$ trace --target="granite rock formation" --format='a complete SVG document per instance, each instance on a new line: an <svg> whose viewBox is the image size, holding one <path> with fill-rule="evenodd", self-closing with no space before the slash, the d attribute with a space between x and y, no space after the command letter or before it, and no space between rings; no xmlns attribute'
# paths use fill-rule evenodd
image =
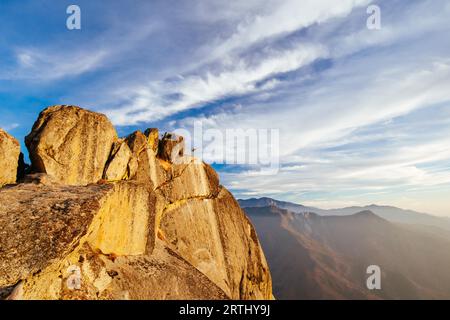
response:
<svg viewBox="0 0 450 320"><path fill-rule="evenodd" d="M135 132L122 139L118 138L115 130L105 116L73 106L55 106L42 111L26 141L32 163L32 172L18 183L0 188L0 298L15 299L272 299L271 276L254 228L230 193L220 184L218 175L209 165L183 154L183 139L167 133L160 141L158 129Z"/></svg>
<svg viewBox="0 0 450 320"><path fill-rule="evenodd" d="M0 130L0 169L1 167L0 176L0 187L4 185L9 184L15 183L18 172L20 150L20 146L17 140L1 129Z"/></svg>
<svg viewBox="0 0 450 320"><path fill-rule="evenodd" d="M96 182L102 178L104 169L113 145L117 139L116 131L108 119L103 115L72 106L53 106L42 111L31 132L25 139L32 163L32 171L46 173L53 176L66 185L85 185Z"/></svg>

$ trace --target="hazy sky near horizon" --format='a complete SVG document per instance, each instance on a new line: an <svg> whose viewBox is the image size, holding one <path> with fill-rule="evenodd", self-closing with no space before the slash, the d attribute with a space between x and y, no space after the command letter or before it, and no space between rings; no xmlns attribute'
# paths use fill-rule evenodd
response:
<svg viewBox="0 0 450 320"><path fill-rule="evenodd" d="M0 4L0 126L22 141L41 109L53 104L71 104L106 113L117 127L120 135L155 126L163 130L190 128L195 121L201 121L206 128L280 129L281 170L275 175L259 175L257 166L215 165L225 186L240 198L265 196L325 208L372 204L387 204L450 217L450 2L446 0L265 0L229 1L223 0L143 1L43 0L2 0ZM381 30L370 30L366 27L367 9L372 3L381 7ZM66 9L71 3L81 7L81 30L68 30Z"/></svg>

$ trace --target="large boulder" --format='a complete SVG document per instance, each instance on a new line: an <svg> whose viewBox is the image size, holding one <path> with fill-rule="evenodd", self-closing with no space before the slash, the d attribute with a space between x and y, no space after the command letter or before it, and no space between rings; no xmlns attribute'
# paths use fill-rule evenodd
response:
<svg viewBox="0 0 450 320"><path fill-rule="evenodd" d="M183 157L184 153L185 146L184 137L177 135L173 133L165 133L160 142L159 143L158 157L163 160L172 163L177 163Z"/></svg>
<svg viewBox="0 0 450 320"><path fill-rule="evenodd" d="M137 131L131 134L125 139L131 151L132 157L136 163L137 168L135 170L135 174L131 178L138 181L143 181L149 183L151 183L153 188L156 188L165 182L167 178L166 173L157 157L157 150L155 150L155 138L153 133L147 130L147 135L139 131Z"/></svg>
<svg viewBox="0 0 450 320"><path fill-rule="evenodd" d="M104 174L104 179L110 181L114 181L127 180L132 177L136 174L136 166L133 165L132 153L126 142L122 139L120 139L114 143L109 160L106 166Z"/></svg>
<svg viewBox="0 0 450 320"><path fill-rule="evenodd" d="M17 175L18 171L19 158L20 152L20 146L17 140L1 129L0 130L0 187L7 184L12 184L16 182Z"/></svg>
<svg viewBox="0 0 450 320"><path fill-rule="evenodd" d="M144 133L147 138L149 147L151 149L156 153L158 152L159 142L159 130L156 128L148 128Z"/></svg>
<svg viewBox="0 0 450 320"><path fill-rule="evenodd" d="M110 155L112 146L117 139L116 131L106 116L73 106L52 106L41 112L30 133L25 140L32 163L32 171L46 173L53 176L62 183L70 185L85 185L99 181L103 175L106 164Z"/></svg>

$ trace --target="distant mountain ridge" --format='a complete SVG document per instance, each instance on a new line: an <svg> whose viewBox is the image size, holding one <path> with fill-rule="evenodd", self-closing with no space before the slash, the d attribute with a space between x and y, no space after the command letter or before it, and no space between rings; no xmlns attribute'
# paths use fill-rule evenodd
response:
<svg viewBox="0 0 450 320"><path fill-rule="evenodd" d="M392 222L408 224L415 224L436 227L450 231L450 219L448 218L434 216L426 213L422 213L411 210L407 210L391 206L382 206L373 204L366 206L355 206L336 209L322 209L284 201L280 201L272 198L262 197L263 198L238 199L241 208L274 206L278 208L290 211L294 213L315 213L321 216L344 216L353 214L364 211L370 211L382 218Z"/></svg>
<svg viewBox="0 0 450 320"><path fill-rule="evenodd" d="M296 213L305 212L310 212L319 213L315 211L323 211L317 208L304 206L304 205L283 201L280 201L272 198L264 197L261 198L241 199L237 200L242 208L251 207L263 207L274 206L283 209L291 211Z"/></svg>
<svg viewBox="0 0 450 320"><path fill-rule="evenodd" d="M450 231L435 233L433 228L393 223L368 210L361 211L350 215L334 215L322 216L315 213L297 213L277 207L272 202L270 206L248 207L244 209L252 221L256 229L269 264L273 279L274 291L276 299L450 299L450 250ZM382 270L381 290L369 290L366 286L367 275L366 270L369 265L378 265Z"/></svg>

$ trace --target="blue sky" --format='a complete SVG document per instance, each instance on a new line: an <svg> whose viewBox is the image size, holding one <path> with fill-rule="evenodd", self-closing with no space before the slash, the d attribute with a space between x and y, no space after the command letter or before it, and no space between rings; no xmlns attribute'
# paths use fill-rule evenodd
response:
<svg viewBox="0 0 450 320"><path fill-rule="evenodd" d="M450 215L450 42L450 2L446 0L363 0L169 1L103 1L2 0L0 6L0 125L23 142L40 110L53 104L71 104L106 113L115 124L121 136L138 129L156 126L164 130L191 128L194 121L200 121L208 128L275 128L280 130L281 170L275 175L258 175L255 166L217 166L223 183L238 197L267 196L326 208L376 203L394 205L440 215ZM66 9L71 3L81 7L82 29L69 31L66 27ZM367 7L376 3L381 9L381 30L370 30L366 27Z"/></svg>

